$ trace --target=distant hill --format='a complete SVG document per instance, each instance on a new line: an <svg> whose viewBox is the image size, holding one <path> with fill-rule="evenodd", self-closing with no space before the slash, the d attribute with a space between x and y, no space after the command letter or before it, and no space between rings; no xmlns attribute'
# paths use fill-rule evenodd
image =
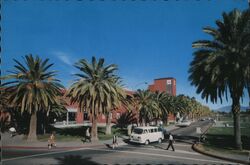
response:
<svg viewBox="0 0 250 165"><path fill-rule="evenodd" d="M225 106L221 107L217 109L213 110L215 111L224 112L231 112L231 106ZM241 111L245 111L249 108L247 106L241 106Z"/></svg>

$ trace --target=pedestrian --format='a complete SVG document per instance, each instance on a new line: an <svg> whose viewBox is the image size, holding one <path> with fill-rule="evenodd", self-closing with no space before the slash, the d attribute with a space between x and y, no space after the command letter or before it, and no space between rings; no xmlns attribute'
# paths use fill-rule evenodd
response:
<svg viewBox="0 0 250 165"><path fill-rule="evenodd" d="M11 127L10 129L9 127L9 131L11 135L11 137L14 137L16 135L16 131L15 127Z"/></svg>
<svg viewBox="0 0 250 165"><path fill-rule="evenodd" d="M117 137L114 133L113 137L113 141L112 148L115 149L113 148L118 147Z"/></svg>
<svg viewBox="0 0 250 165"><path fill-rule="evenodd" d="M55 134L53 131L48 140L48 148L51 149L52 147L56 147Z"/></svg>
<svg viewBox="0 0 250 165"><path fill-rule="evenodd" d="M89 140L87 141L91 142L90 132L89 131L89 127L87 127L85 135L85 141Z"/></svg>
<svg viewBox="0 0 250 165"><path fill-rule="evenodd" d="M167 148L165 149L168 150L171 145L172 150L175 151L173 144L174 143L174 139L171 133L169 133L169 144Z"/></svg>

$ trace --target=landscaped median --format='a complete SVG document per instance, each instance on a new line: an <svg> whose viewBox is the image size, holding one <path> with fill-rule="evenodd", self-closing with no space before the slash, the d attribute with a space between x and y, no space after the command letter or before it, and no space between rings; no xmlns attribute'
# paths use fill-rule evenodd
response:
<svg viewBox="0 0 250 165"><path fill-rule="evenodd" d="M234 131L232 118L230 116L222 118L221 119L220 121L216 122L216 124L209 128L205 135L205 139L203 139L203 143L198 143L193 145L193 149L198 152L211 156L222 159L234 162L245 164L250 164L250 127L249 116L247 115L242 115L241 118L241 139L243 148L244 149L240 151L235 149L235 144Z"/></svg>
<svg viewBox="0 0 250 165"><path fill-rule="evenodd" d="M196 143L198 144L193 144L192 148L197 152L201 153L202 154L210 156L221 159L228 161L244 164L250 165L249 157L249 153L247 152L242 152L242 154L238 154L224 150L225 151L221 150L214 149L207 147L200 143Z"/></svg>

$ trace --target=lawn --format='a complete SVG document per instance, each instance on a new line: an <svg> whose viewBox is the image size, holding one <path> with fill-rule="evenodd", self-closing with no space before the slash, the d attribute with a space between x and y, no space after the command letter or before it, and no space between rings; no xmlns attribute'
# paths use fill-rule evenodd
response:
<svg viewBox="0 0 250 165"><path fill-rule="evenodd" d="M56 137L57 141L68 141L77 140L81 140L85 139L85 133L87 128L86 126L82 126L80 127L62 128L55 128L54 130L56 133ZM107 140L112 138L113 134L115 134L119 136L126 135L127 131L126 129L122 129L114 127L112 127L112 134L110 135L106 135L105 132L106 128L104 127L98 127L98 136L99 140ZM38 135L38 139L41 141L47 141L50 135L51 134L45 134L43 135Z"/></svg>
<svg viewBox="0 0 250 165"><path fill-rule="evenodd" d="M206 135L206 140L204 144L204 147L209 147L212 149L228 150L238 152L238 151L233 150L235 149L234 142L235 142L234 137L234 128L232 127L211 127ZM241 138L242 142L243 150L247 150L250 151L250 120L249 115L246 115L241 117ZM228 126L233 126L233 121L232 117L225 117L223 121L224 122L228 124L230 125Z"/></svg>

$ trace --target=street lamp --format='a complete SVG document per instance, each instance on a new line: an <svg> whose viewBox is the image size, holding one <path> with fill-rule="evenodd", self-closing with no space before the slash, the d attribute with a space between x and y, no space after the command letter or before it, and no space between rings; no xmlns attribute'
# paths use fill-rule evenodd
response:
<svg viewBox="0 0 250 165"><path fill-rule="evenodd" d="M149 83L145 82L142 82L135 84L133 88L133 90L138 90L136 88L140 85L147 85Z"/></svg>

